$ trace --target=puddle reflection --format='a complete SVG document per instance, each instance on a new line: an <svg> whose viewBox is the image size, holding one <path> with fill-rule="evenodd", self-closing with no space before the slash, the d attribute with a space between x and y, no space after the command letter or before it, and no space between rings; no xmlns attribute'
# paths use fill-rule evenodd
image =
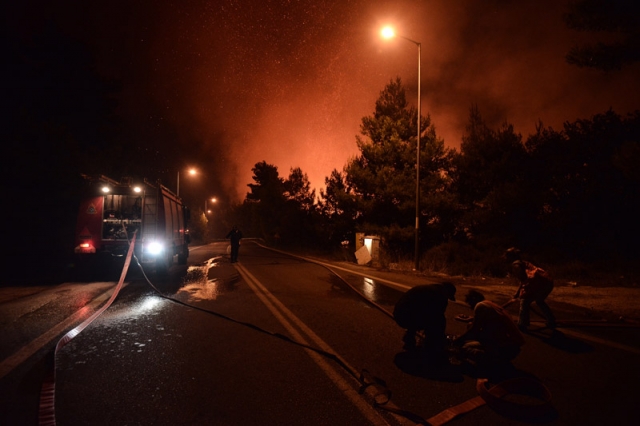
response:
<svg viewBox="0 0 640 426"><path fill-rule="evenodd" d="M184 278L184 283L176 293L176 297L186 302L212 300L216 300L218 297L235 289L235 285L239 279L239 275L236 274L226 279L208 279L210 269L220 266L219 257L207 260L202 266L190 266L187 271L187 275Z"/></svg>
<svg viewBox="0 0 640 426"><path fill-rule="evenodd" d="M379 305L387 307L393 307L403 292L398 290L377 282L372 278L349 274L343 277L347 282L351 286L363 296L367 299ZM330 280L332 292L339 290L346 294L350 292L347 284L340 278L334 275L330 275Z"/></svg>
<svg viewBox="0 0 640 426"><path fill-rule="evenodd" d="M361 278L361 292L370 300L380 305L393 307L402 294L402 292L398 290L377 282L373 279L368 277Z"/></svg>
<svg viewBox="0 0 640 426"><path fill-rule="evenodd" d="M101 320L106 324L110 326L127 324L132 320L147 318L159 315L161 311L169 302L162 298L155 295L147 295L133 302L121 302L121 304L111 307L102 313Z"/></svg>
<svg viewBox="0 0 640 426"><path fill-rule="evenodd" d="M376 288L375 283L371 278L365 277L363 280L363 293L368 299L373 300L376 298L375 291Z"/></svg>
<svg viewBox="0 0 640 426"><path fill-rule="evenodd" d="M188 301L215 300L221 293L219 283L216 279L210 281L187 284L180 288L177 295L182 301L185 295Z"/></svg>

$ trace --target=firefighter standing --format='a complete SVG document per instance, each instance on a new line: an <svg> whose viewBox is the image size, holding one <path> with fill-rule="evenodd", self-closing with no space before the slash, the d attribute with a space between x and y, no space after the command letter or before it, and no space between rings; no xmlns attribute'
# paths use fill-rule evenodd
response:
<svg viewBox="0 0 640 426"><path fill-rule="evenodd" d="M236 263L238 259L238 254L240 245L240 241L243 236L241 232L235 224L233 227L225 237L225 238L230 240L231 251L230 254L230 259L231 263Z"/></svg>
<svg viewBox="0 0 640 426"><path fill-rule="evenodd" d="M554 329L556 325L555 317L545 300L552 290L554 286L554 282L546 271L528 262L521 259L520 252L517 248L510 248L505 252L504 257L507 261L511 263L511 274L518 280L520 284L514 296L515 299L520 299L520 307L518 321L518 326L521 331L526 331L530 322L530 308L532 303L535 302L545 318L547 327Z"/></svg>

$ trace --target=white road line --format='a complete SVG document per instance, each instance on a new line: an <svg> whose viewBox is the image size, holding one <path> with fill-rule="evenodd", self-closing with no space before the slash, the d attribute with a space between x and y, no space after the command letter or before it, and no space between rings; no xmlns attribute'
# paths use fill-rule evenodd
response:
<svg viewBox="0 0 640 426"><path fill-rule="evenodd" d="M355 372L331 347L318 336L287 308L274 296L249 272L240 264L236 262L235 266L250 287L278 320L291 334L298 342L309 345L308 340L293 326L292 322L324 351L334 354L350 369ZM371 423L375 425L388 425L388 423L381 415L358 394L353 385L348 383L321 355L314 351L305 348L305 350L316 364L317 364L342 392Z"/></svg>
<svg viewBox="0 0 640 426"><path fill-rule="evenodd" d="M65 331L73 325L90 316L95 310L93 307L102 303L108 298L108 294L114 290L114 288L110 288L98 296L89 304L80 309L70 316L35 339L4 360L0 364L0 379L7 375L14 369L25 361L39 350Z"/></svg>
<svg viewBox="0 0 640 426"><path fill-rule="evenodd" d="M298 258L304 260L308 262L315 263L326 267L340 270L376 280L395 287L407 290L413 287L411 286L399 283L389 280L383 278L377 277L369 273L363 273L346 268L341 267L330 263L326 263L316 259L292 254L287 252L276 249L257 243L255 243L259 246L265 249L280 253L289 256Z"/></svg>
<svg viewBox="0 0 640 426"><path fill-rule="evenodd" d="M332 269L336 269L340 270L357 275L375 280L380 282L385 283L393 287L399 288L407 290L412 288L412 286L406 285L382 278L376 276L368 273L363 273L338 266L337 265L329 264L312 259L305 259L307 260L327 267Z"/></svg>

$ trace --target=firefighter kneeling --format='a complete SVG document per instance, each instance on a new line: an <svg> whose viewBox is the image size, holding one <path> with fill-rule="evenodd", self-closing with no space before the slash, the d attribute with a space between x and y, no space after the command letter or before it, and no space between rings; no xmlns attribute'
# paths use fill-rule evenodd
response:
<svg viewBox="0 0 640 426"><path fill-rule="evenodd" d="M453 342L454 347L459 349L458 356L462 361L468 362L471 366L479 368L493 368L508 364L520 353L521 347L524 343L524 338L520 331L507 312L500 306L490 301L484 300L484 296L478 291L470 290L464 299L474 311L474 316L469 323L467 331Z"/></svg>
<svg viewBox="0 0 640 426"><path fill-rule="evenodd" d="M415 286L404 293L396 304L393 313L394 318L398 325L406 330L403 340L405 350L411 352L421 351L424 355L424 359L430 367L437 367L443 364L448 364L448 357L446 349L447 339L445 332L446 326L446 320L445 313L449 300L455 301L456 288L452 283L447 282Z"/></svg>

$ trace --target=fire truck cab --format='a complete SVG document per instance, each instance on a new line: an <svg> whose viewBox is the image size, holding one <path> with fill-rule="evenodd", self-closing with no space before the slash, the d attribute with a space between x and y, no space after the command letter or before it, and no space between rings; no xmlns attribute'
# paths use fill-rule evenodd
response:
<svg viewBox="0 0 640 426"><path fill-rule="evenodd" d="M146 179L139 183L135 183L129 178L124 178L119 182L105 176L85 176L86 188L79 206L74 252L81 257L109 256L122 257L126 255L134 232L137 232L134 252L143 266L147 265L161 272L166 272L176 257L179 264L186 264L189 253L189 238L187 226L189 211L175 194L159 183L150 183Z"/></svg>

